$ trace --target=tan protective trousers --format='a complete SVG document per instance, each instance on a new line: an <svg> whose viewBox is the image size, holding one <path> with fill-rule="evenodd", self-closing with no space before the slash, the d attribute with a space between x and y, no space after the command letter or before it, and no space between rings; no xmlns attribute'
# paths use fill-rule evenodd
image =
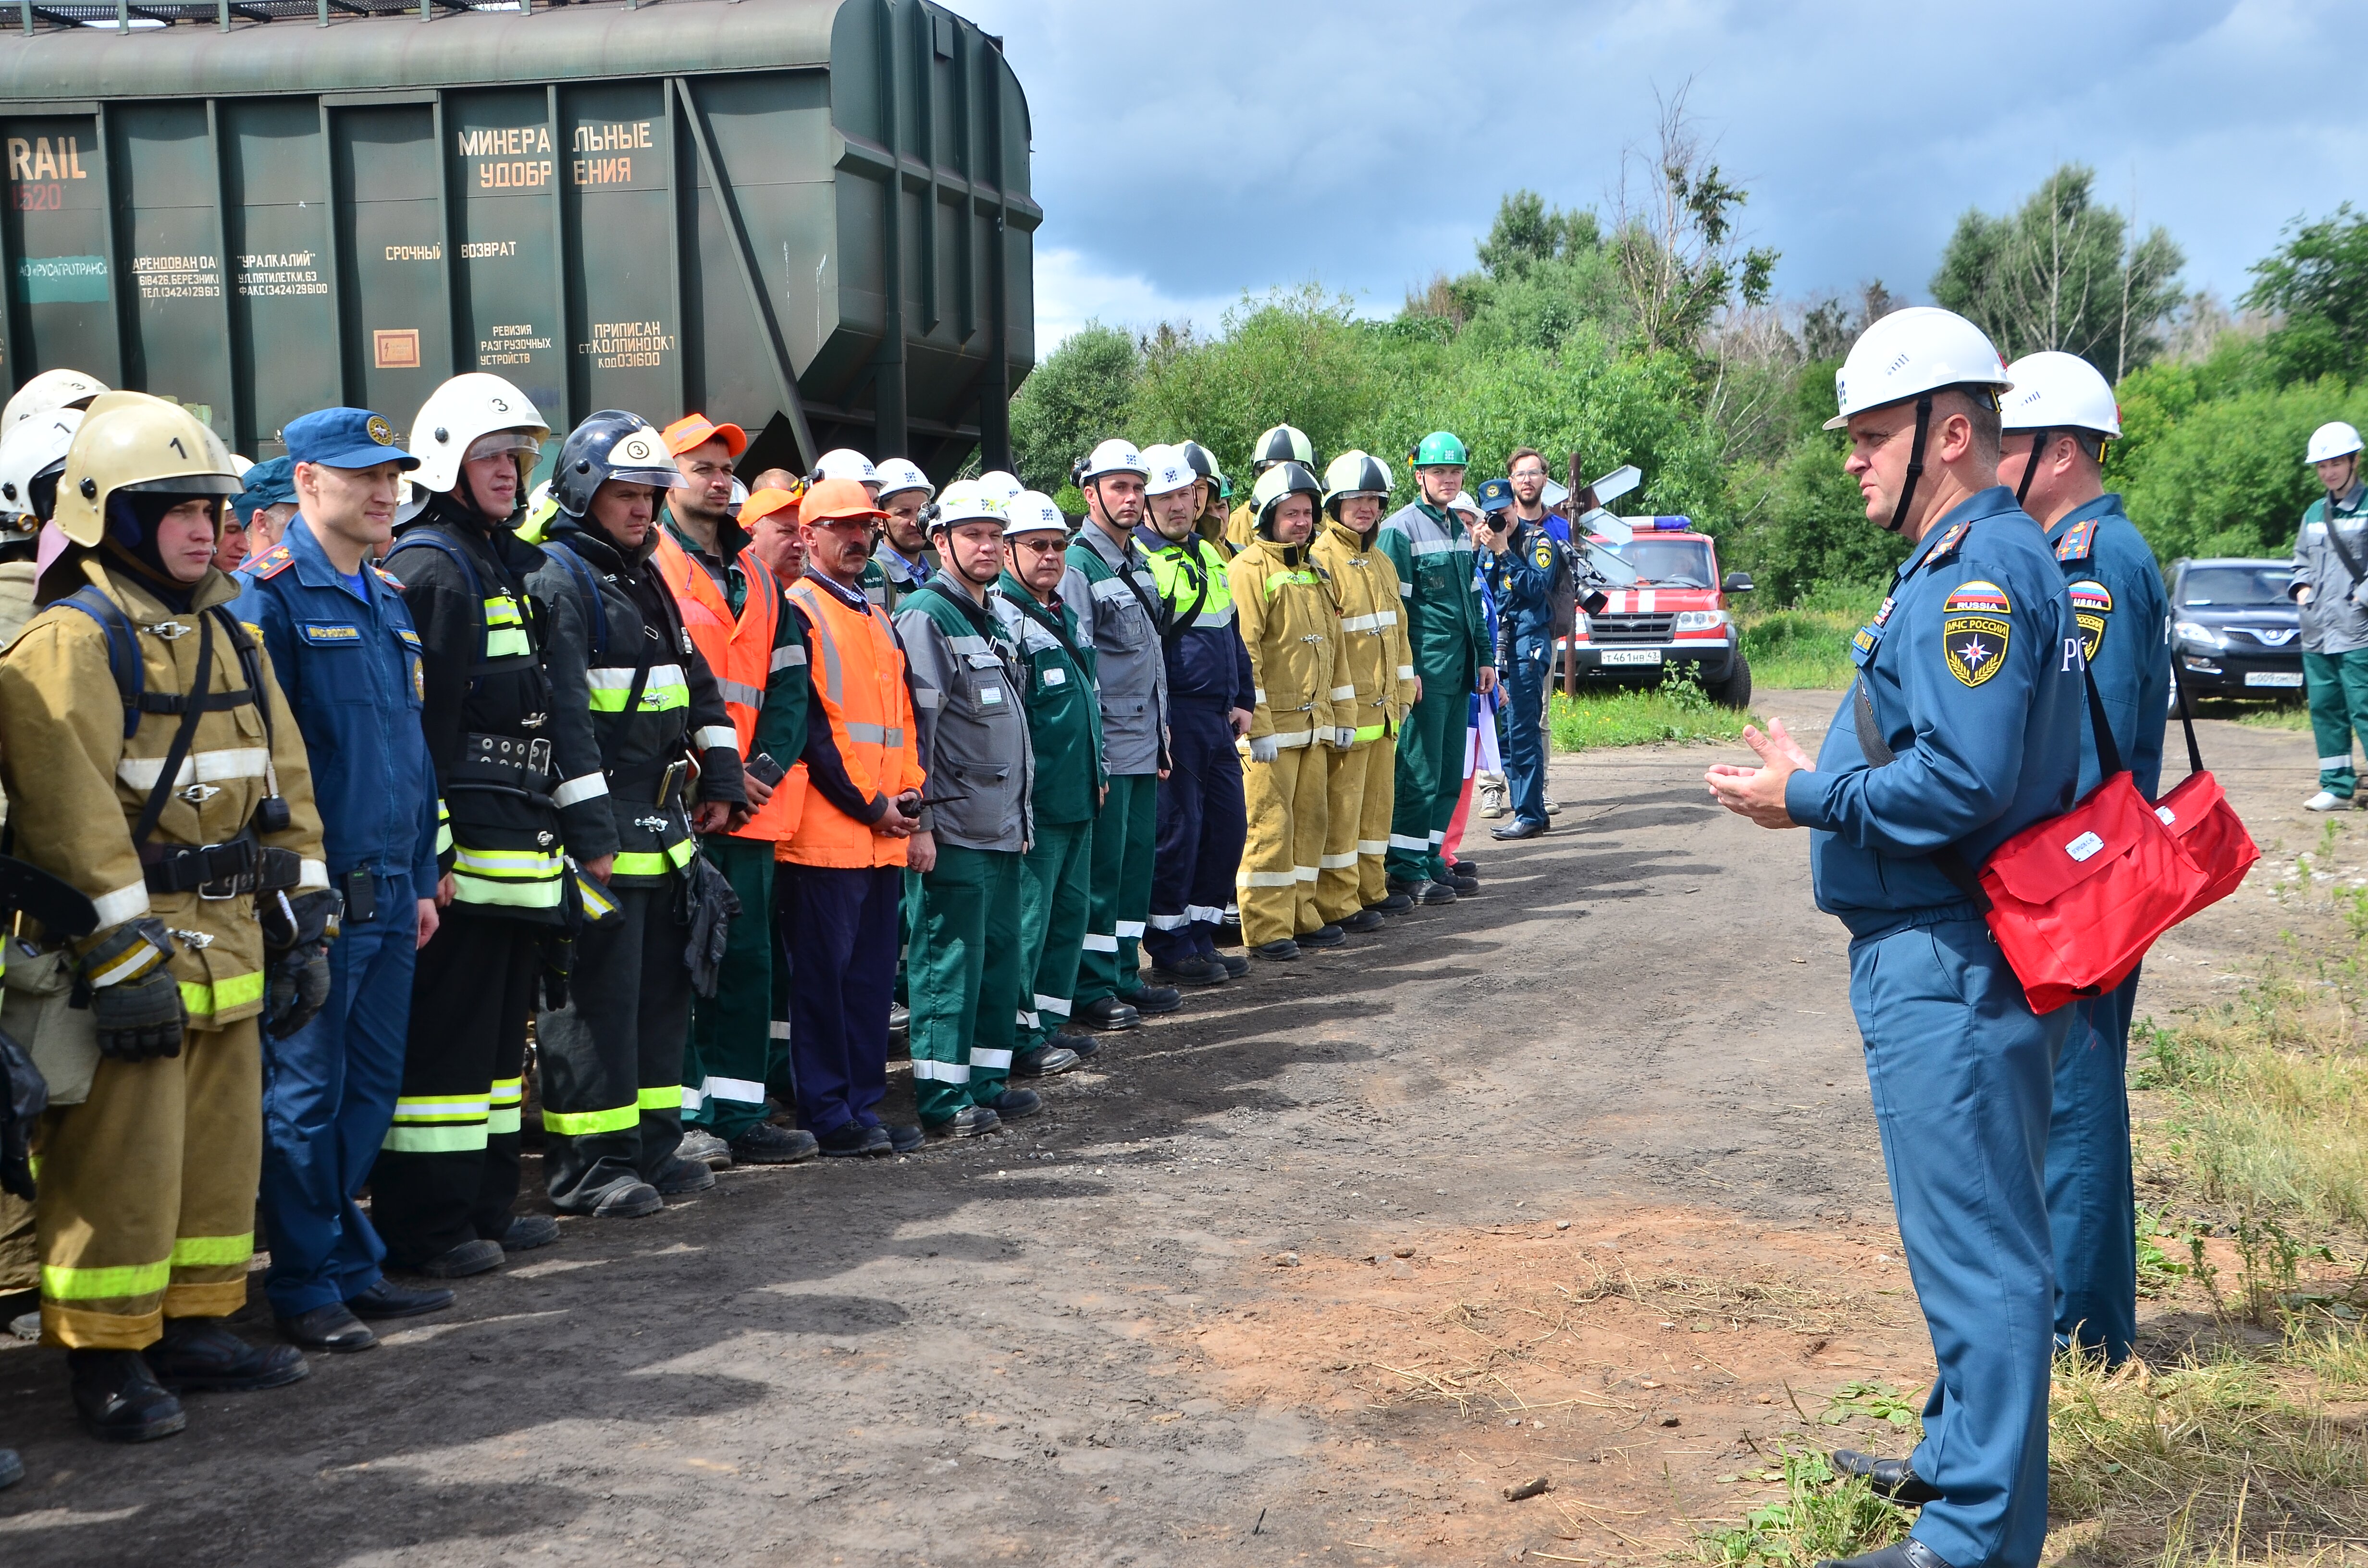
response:
<svg viewBox="0 0 2368 1568"><path fill-rule="evenodd" d="M1327 746L1313 744L1283 748L1270 764L1246 758L1243 764L1247 834L1237 886L1245 945L1254 948L1315 929L1325 923L1316 909L1315 892L1326 824Z"/></svg>
<svg viewBox="0 0 2368 1568"><path fill-rule="evenodd" d="M41 1118L36 1145L43 1344L77 1349L140 1349L159 1339L163 1317L226 1316L245 1305L262 1146L259 1021L250 1018L216 1029L187 1032L179 1056L136 1062L103 1060L85 1104L51 1109Z"/></svg>
<svg viewBox="0 0 2368 1568"><path fill-rule="evenodd" d="M1316 906L1323 921L1337 923L1387 897L1384 861L1395 801L1395 746L1394 735L1386 734L1342 752L1326 748L1328 777L1326 828L1316 893Z"/></svg>

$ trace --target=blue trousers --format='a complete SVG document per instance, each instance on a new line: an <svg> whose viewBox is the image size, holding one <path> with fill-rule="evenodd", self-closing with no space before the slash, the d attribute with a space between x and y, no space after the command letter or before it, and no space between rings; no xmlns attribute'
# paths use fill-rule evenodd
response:
<svg viewBox="0 0 2368 1568"><path fill-rule="evenodd" d="M2045 1169L2046 1193L2056 1278L2055 1327L2058 1341L2100 1350L2116 1366L2130 1356L2136 1328L2135 1210L2126 1078L2127 1044L2138 977L2135 971L2114 992L2066 1008L2076 1015L2055 1069Z"/></svg>
<svg viewBox="0 0 2368 1568"><path fill-rule="evenodd" d="M876 1108L884 1095L891 1005L897 970L903 868L825 869L790 862L778 865L783 941L797 959L797 981L791 989L790 1052L801 1126L818 1136L837 1132L853 1122L878 1126Z"/></svg>
<svg viewBox="0 0 2368 1568"><path fill-rule="evenodd" d="M1521 633L1514 636L1512 664L1503 674L1508 691L1503 712L1504 734L1503 757L1514 820L1546 826L1550 822L1544 807L1547 752L1543 716L1551 644L1548 635Z"/></svg>
<svg viewBox="0 0 2368 1568"><path fill-rule="evenodd" d="M1142 944L1156 965L1172 966L1213 955L1225 905L1230 903L1247 837L1246 801L1239 756L1223 699L1186 698L1169 705L1171 775L1157 784L1156 850L1147 926Z"/></svg>
<svg viewBox="0 0 2368 1568"><path fill-rule="evenodd" d="M416 897L408 870L373 878L378 916L368 923L347 924L329 951L332 990L321 1013L287 1040L262 1030L265 1141L259 1201L272 1256L265 1289L276 1314L288 1317L359 1295L378 1281L387 1248L355 1200L369 1176L392 1122L402 1079L416 956Z"/></svg>
<svg viewBox="0 0 2368 1568"><path fill-rule="evenodd" d="M2039 1560L2047 1517L2046 1406L2052 1366L2055 1283L2043 1175L2055 1062L2071 1019L2069 1007L2036 1017L1983 921L1965 917L1915 926L1851 942L1851 1004L1863 1038L1872 1096L1906 1258L1930 1334L1938 1368L1912 1468L1944 1494L1923 1508L1912 1534L1955 1568L2032 1568Z"/></svg>

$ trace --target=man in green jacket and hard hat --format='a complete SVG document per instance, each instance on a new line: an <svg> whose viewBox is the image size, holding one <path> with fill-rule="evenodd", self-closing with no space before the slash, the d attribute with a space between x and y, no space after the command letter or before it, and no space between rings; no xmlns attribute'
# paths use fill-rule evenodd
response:
<svg viewBox="0 0 2368 1568"><path fill-rule="evenodd" d="M1463 749L1472 697L1495 688L1494 650L1481 612L1470 536L1447 509L1461 491L1469 460L1464 444L1451 432L1426 435L1411 455L1418 489L1417 500L1384 520L1379 544L1397 572L1417 676L1417 699L1401 729L1395 767L1396 798L1385 861L1387 891L1419 903L1452 903L1459 889L1441 856L1441 846L1462 787ZM1463 892L1477 887L1466 874Z"/></svg>

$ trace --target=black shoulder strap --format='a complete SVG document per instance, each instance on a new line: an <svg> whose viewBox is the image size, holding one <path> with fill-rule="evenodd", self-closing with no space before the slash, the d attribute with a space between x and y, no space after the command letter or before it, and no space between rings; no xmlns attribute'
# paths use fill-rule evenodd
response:
<svg viewBox="0 0 2368 1568"><path fill-rule="evenodd" d="M1005 596L1025 614L1050 633L1082 674L1086 662L1081 653L1067 634L1059 619L1049 612L1030 596Z"/></svg>
<svg viewBox="0 0 2368 1568"><path fill-rule="evenodd" d="M385 559L390 564L394 556L408 549L424 547L436 550L453 560L468 580L472 598L480 602L484 597L481 576L467 552L455 542L432 528L417 528L407 531L396 540ZM481 603L478 613L482 616Z"/></svg>
<svg viewBox="0 0 2368 1568"><path fill-rule="evenodd" d="M609 631L604 601L599 594L598 583L588 563L563 540L549 540L546 551L565 564L572 572L589 602L593 633L590 653L595 659L606 656L609 644ZM643 672L646 672L647 659L642 659ZM633 699L637 704L639 693L638 686Z"/></svg>
<svg viewBox="0 0 2368 1568"><path fill-rule="evenodd" d="M1135 579L1133 569L1140 551L1131 534L1122 543L1121 562L1115 571L1116 575L1144 609L1156 628L1159 629L1164 640L1169 618L1164 601L1147 597Z"/></svg>
<svg viewBox="0 0 2368 1568"><path fill-rule="evenodd" d="M145 697L143 663L141 657L135 631L119 605L95 585L87 585L56 602L91 618L101 629L106 643L109 669L123 706L122 738L128 742L138 730Z"/></svg>
<svg viewBox="0 0 2368 1568"><path fill-rule="evenodd" d="M1163 647L1172 650L1180 638L1195 625L1209 597L1212 573L1195 551L1179 548L1178 552L1189 572L1196 574L1197 596L1190 608L1179 611L1171 610L1167 626L1162 629Z"/></svg>
<svg viewBox="0 0 2368 1568"><path fill-rule="evenodd" d="M2329 497L2323 525L2330 546L2338 555L2351 577L2353 589L2357 590L2368 570L2343 540L2338 529L2334 500Z"/></svg>

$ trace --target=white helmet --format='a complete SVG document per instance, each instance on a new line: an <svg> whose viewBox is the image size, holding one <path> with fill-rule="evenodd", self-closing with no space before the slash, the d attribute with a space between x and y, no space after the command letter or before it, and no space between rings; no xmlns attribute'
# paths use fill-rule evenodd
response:
<svg viewBox="0 0 2368 1568"><path fill-rule="evenodd" d="M2336 421L2322 425L2311 434L2306 449L2306 463L2315 464L2362 451L2363 443L2359 433L2350 423Z"/></svg>
<svg viewBox="0 0 2368 1568"><path fill-rule="evenodd" d="M47 473L53 479L63 474L64 460L85 415L79 408L60 408L21 422L0 436L0 530L28 536L37 530L46 507L37 507L33 498L34 482ZM54 483L47 488L53 506Z"/></svg>
<svg viewBox="0 0 2368 1568"><path fill-rule="evenodd" d="M1392 475L1386 464L1360 449L1350 449L1333 460L1325 472L1325 503L1327 506L1338 501L1359 495L1376 495L1385 499L1393 487Z"/></svg>
<svg viewBox="0 0 2368 1568"><path fill-rule="evenodd" d="M869 458L852 449L837 449L821 455L812 476L814 483L834 479L853 480L870 485L878 485L880 474Z"/></svg>
<svg viewBox="0 0 2368 1568"><path fill-rule="evenodd" d="M1957 385L1990 388L2002 392L2013 384L2004 360L1985 333L1965 318L1937 307L1908 307L1882 317L1861 333L1835 378L1839 413L1823 426L1829 430L1845 428L1852 415Z"/></svg>
<svg viewBox="0 0 2368 1568"><path fill-rule="evenodd" d="M2112 387L2095 368L2080 357L2061 351L2044 351L2020 358L2008 368L2013 390L2001 400L2002 427L2009 431L2083 430L2115 438L2122 435L2117 403Z"/></svg>
<svg viewBox="0 0 2368 1568"><path fill-rule="evenodd" d="M1119 437L1101 441L1077 466L1071 478L1080 488L1107 474L1128 472L1148 479L1151 470L1140 451L1131 443Z"/></svg>
<svg viewBox="0 0 2368 1568"><path fill-rule="evenodd" d="M1069 531L1068 520L1050 497L1040 492L1023 489L1004 505L1007 519L1006 538L1023 533L1054 531L1066 535ZM986 482L984 478L979 483L983 487Z"/></svg>
<svg viewBox="0 0 2368 1568"><path fill-rule="evenodd" d="M916 489L923 492L925 501L936 495L936 488L917 465L904 458L889 458L877 463L875 472L881 496Z"/></svg>
<svg viewBox="0 0 2368 1568"><path fill-rule="evenodd" d="M989 521L1000 524L1007 523L1006 509L1001 502L985 493L976 481L957 481L948 486L942 497L931 510L928 526L933 533L964 522Z"/></svg>
<svg viewBox="0 0 2368 1568"><path fill-rule="evenodd" d="M450 378L434 391L420 407L409 432L410 449L421 465L409 475L416 487L448 494L458 486L462 462L507 451L518 456L521 486L532 470L541 444L552 433L531 399L507 380L488 372L468 372Z"/></svg>
<svg viewBox="0 0 2368 1568"><path fill-rule="evenodd" d="M985 493L1008 503L1026 492L1026 488L1017 477L1008 471L988 471L976 481Z"/></svg>
<svg viewBox="0 0 2368 1568"><path fill-rule="evenodd" d="M1461 514L1470 514L1475 517L1480 515L1479 505L1469 491L1460 491L1449 506L1448 510Z"/></svg>
<svg viewBox="0 0 2368 1568"><path fill-rule="evenodd" d="M1146 495L1169 494L1188 488L1198 483L1200 476L1181 447L1174 445L1155 445L1143 450L1142 458L1149 472L1144 487Z"/></svg>
<svg viewBox="0 0 2368 1568"><path fill-rule="evenodd" d="M110 390L107 384L85 372L63 368L41 372L28 381L0 409L0 436L4 436L19 424L40 414L60 408L83 409L97 396Z"/></svg>

